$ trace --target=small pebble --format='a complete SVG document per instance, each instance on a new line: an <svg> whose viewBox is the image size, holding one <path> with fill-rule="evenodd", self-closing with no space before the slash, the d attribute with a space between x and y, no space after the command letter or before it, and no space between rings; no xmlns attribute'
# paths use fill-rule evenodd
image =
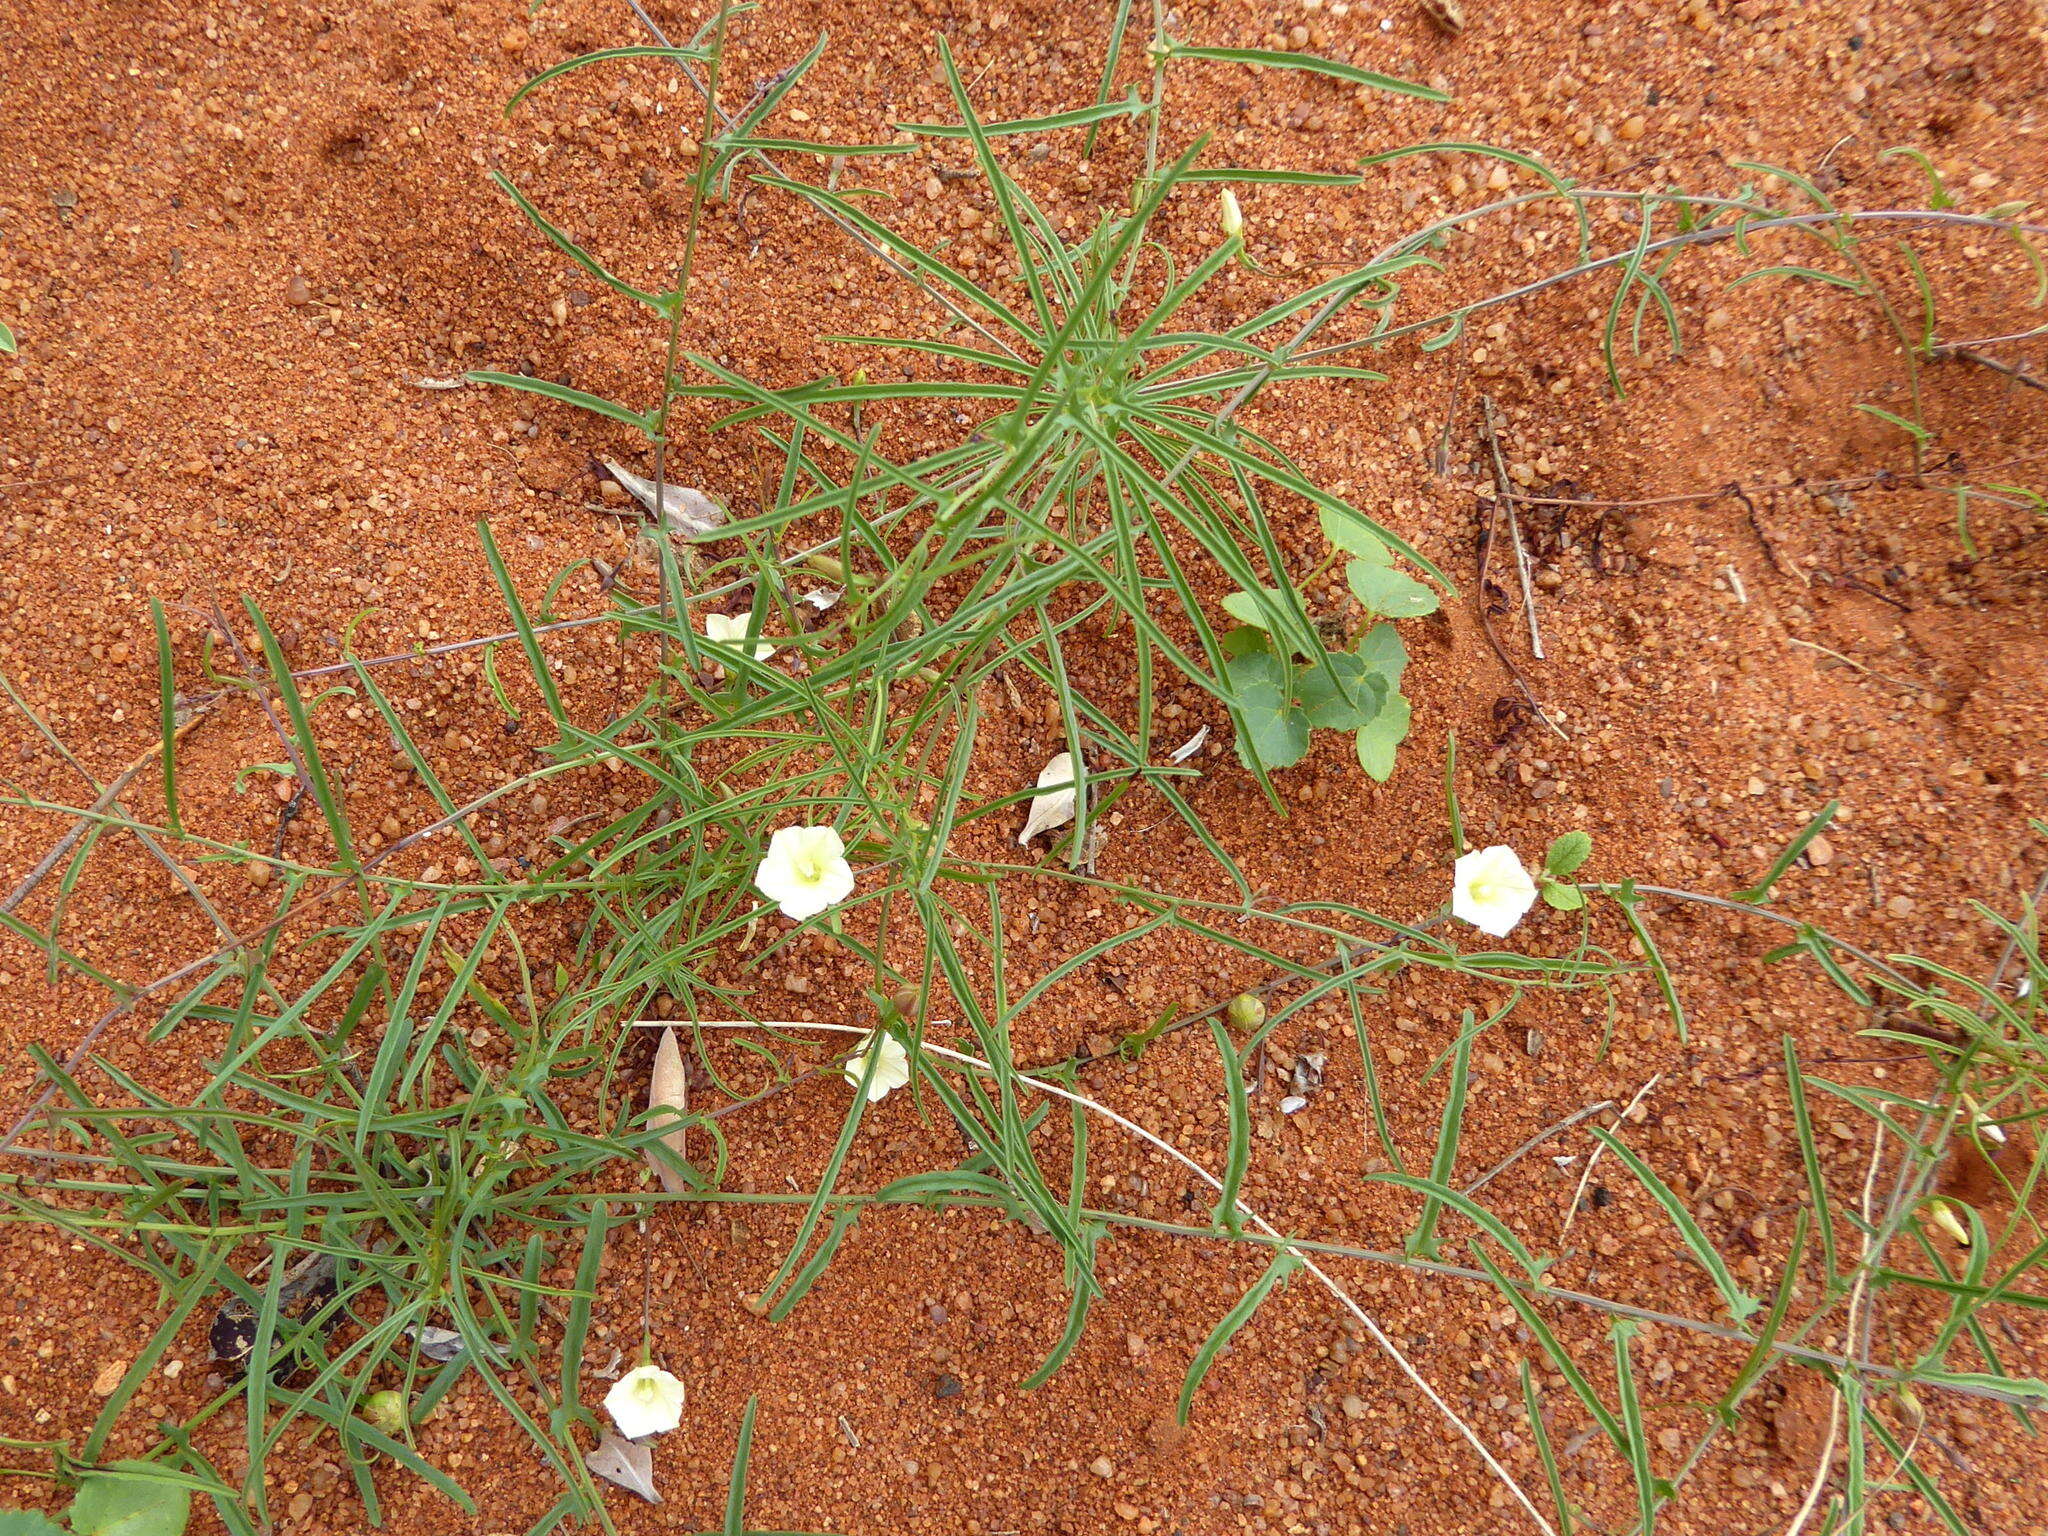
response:
<svg viewBox="0 0 2048 1536"><path fill-rule="evenodd" d="M310 288L304 277L295 274L288 281L285 295L287 303L294 306L303 306L309 303L312 297Z"/></svg>

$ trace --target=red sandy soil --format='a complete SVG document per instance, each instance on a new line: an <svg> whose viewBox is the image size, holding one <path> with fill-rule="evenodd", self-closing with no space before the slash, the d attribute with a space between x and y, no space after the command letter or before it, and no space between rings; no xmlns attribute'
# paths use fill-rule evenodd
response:
<svg viewBox="0 0 2048 1536"><path fill-rule="evenodd" d="M0 667L95 775L110 778L156 736L149 595L170 605L182 676L195 676L210 609L259 600L299 666L391 650L505 627L473 527L486 518L529 594L571 562L631 557L592 460L635 452L623 431L498 391L419 387L468 367L526 368L644 403L660 364L654 323L559 260L485 180L499 166L619 272L658 285L685 227L694 99L657 61L586 74L505 117L519 80L573 53L642 40L626 7L601 3L59 4L22 0L0 40L0 311L22 343L0 372ZM1723 892L1744 884L1831 797L1845 810L1779 902L1866 944L1985 970L1997 952L1969 901L2013 907L2045 862L2025 820L2048 812L2048 543L2024 511L1980 508L1974 562L1956 542L1955 482L2038 482L2048 394L1969 361L1927 367L1934 476L1914 487L1903 434L1852 406L1906 410L1900 362L1867 301L1774 279L1723 292L1740 260L1715 255L1677 273L1689 349L1630 364L1625 402L1607 391L1595 343L1610 289L1597 278L1488 315L1449 352L1385 354L1390 383L1276 389L1246 419L1415 542L1461 583L1441 617L1407 626L1417 734L1392 783L1375 788L1336 738L1279 780L1291 814L1277 818L1227 752L1227 725L1186 689L1163 728L1218 727L1195 805L1268 897L1334 896L1403 918L1434 911L1445 891L1441 744L1456 730L1467 834L1534 853L1570 827L1596 838L1591 874ZM787 1324L747 1311L795 1226L788 1212L670 1209L607 1255L592 1354L638 1346L643 1243L652 1247L656 1352L690 1387L685 1423L656 1450L667 1506L612 1501L628 1532L716 1525L741 1404L760 1394L750 1525L841 1532L1495 1532L1530 1528L1466 1448L1324 1292L1297 1282L1238 1337L1180 1432L1171 1411L1188 1355L1257 1271L1258 1256L1219 1242L1121 1235L1101 1250L1108 1292L1078 1353L1044 1390L1019 1392L1065 1315L1058 1251L980 1214L874 1214ZM1446 108L1228 67L1186 74L1170 118L1240 164L1346 170L1368 152L1427 139L1511 144L1595 185L1734 190L1743 158L1801 168L1854 208L1925 203L1921 173L1882 149L1918 145L1972 209L2027 196L2042 183L2042 13L2032 4L1469 4L1454 36L1413 5L1182 6L1179 30L1196 43L1304 47L1452 89ZM1745 1283L1773 1276L1802 1187L1776 1055L1788 1031L1810 1061L1895 1054L1810 973L1755 963L1780 937L1762 922L1674 908L1658 920L1693 1019L1683 1048L1647 985L1624 988L1613 1050L1596 1003L1534 997L1480 1047L1460 1172L1471 1178L1580 1105L1644 1095L1630 1139L1695 1207ZM735 27L738 94L833 36L785 131L846 141L950 113L932 39L946 32L988 117L1049 113L1091 98L1111 5L767 3ZM686 343L774 386L881 360L821 344L830 330L938 334L932 309L795 201L760 194L710 212ZM104 1363L131 1358L159 1319L151 1287L115 1260L14 1224L0 1309L0 1434L77 1442ZM1326 1004L1283 1029L1274 1058L1324 1051L1330 1080L1306 1112L1280 1117L1278 1073L1260 1090L1249 1202L1287 1232L1397 1248L1415 1202L1361 1180L1378 1163L1348 1015ZM1346 1264L1343 1282L1532 1489L1542 1485L1515 1384L1527 1337L1491 1291ZM1435 155L1334 193L1261 188L1245 209L1260 265L1305 282L1485 193L1481 163ZM1659 1527L1675 1532L1783 1530L1822 1455L1827 1395L1786 1371L1704 1463ZM1481 629L1479 393L1494 399L1518 480L1616 502L1743 484L1748 497L1525 511L1547 661L1534 660L1514 601L1492 623L1569 742L1532 723ZM395 1473L382 1478L392 1528L418 1533L525 1530L554 1500L551 1474L485 1394L460 1389L420 1434L423 1451L477 1494L476 1520ZM1260 978L1161 939L1056 988L1022 1025L1026 1058L1055 1057ZM67 942L123 979L150 979L218 942L210 922L145 854L110 840L69 905ZM1642 1194L1613 1179L1614 1201L1576 1219L1559 1282L1704 1318L1714 1297ZM1998 1410L1930 1401L1925 1456L1975 1530L2038 1530L2042 1453ZM535 732L511 735L470 653L387 678L458 795L537 764ZM1444 1088L1421 1073L1489 993L1411 973L1370 1017L1402 1145L1430 1145ZM1214 1165L1224 1137L1213 1050L1192 1031L1086 1078L1096 1096ZM278 803L229 790L235 769L280 755L260 708L223 704L187 738L188 816L214 836L272 845ZM31 1041L65 1051L104 1001L10 938L0 951L0 1106L26 1099ZM1951 339L2024 330L2030 279L2012 246L1960 232L1918 237ZM823 1164L844 1092L818 1081L732 1120L735 1188L780 1189ZM860 170L906 233L974 246L983 197L947 144ZM1411 302L1492 291L1569 262L1569 231L1553 213L1462 238ZM1672 1462L1740 1357L1656 1327L1638 1341L1653 1433ZM323 708L357 825L390 840L432 814L362 710ZM352 1532L362 1519L329 1440L297 1430L272 1470L280 1531ZM1049 878L1011 898L1040 917L1010 957L1021 977L1125 926L1113 904ZM573 711L596 724L635 694L645 661L596 628L551 643ZM862 978L820 945L748 977L786 1018L852 1018ZM1205 1219L1167 1163L1099 1136L1100 1203L1168 1220ZM883 1105L845 1174L857 1188L960 1155L900 1098ZM133 1455L205 1398L206 1340L197 1322L109 1445ZM1084 173L1073 133L1030 175L1055 209L1090 217L1137 161L1114 131ZM1193 839L1112 827L1102 872L1179 889L1215 884ZM1552 1165L1560 1141L1489 1186L1541 1244L1556 1245L1578 1172ZM751 447L683 427L677 475L747 508L763 490ZM1009 793L1059 744L1028 690L970 788ZM202 1070L203 1050L124 1020L106 1054L172 1092ZM478 829L516 853L565 813L629 793L595 773L543 806L519 801ZM10 780L35 795L90 798L55 752L13 713L0 728ZM1634 1519L1624 1470L1590 1443L1564 1456L1568 1489L1615 1532ZM1866 1124L1823 1110L1830 1174L1852 1199L1869 1153ZM233 868L194 874L232 928L258 927L269 899ZM9 889L64 827L18 811L0 822ZM1162 224L1184 254L1213 240L1213 205L1190 196ZM1076 680L1116 698L1116 649L1081 638ZM2048 1335L2016 1325L2003 1341L2010 1371L2048 1372ZM1892 1530L1936 1528L1918 1500L1887 1494L1872 1513ZM1515 942L1562 953L1577 919L1538 917ZM1240 273L1216 312L1247 314L1276 281ZM285 851L317 863L325 835L309 815L285 829ZM565 613L603 606L589 565L563 588ZM1557 1318L1586 1357L1604 1354L1600 1319ZM1306 516L1285 530L1305 569L1317 547ZM527 937L566 943L568 916L541 915ZM702 6L656 8L673 32L693 31ZM1893 1068L1853 1061L1826 1070L1875 1083Z"/></svg>

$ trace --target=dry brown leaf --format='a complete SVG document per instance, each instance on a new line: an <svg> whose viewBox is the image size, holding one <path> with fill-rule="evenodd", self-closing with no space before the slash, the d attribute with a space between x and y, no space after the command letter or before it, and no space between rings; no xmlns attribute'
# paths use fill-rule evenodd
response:
<svg viewBox="0 0 2048 1536"><path fill-rule="evenodd" d="M1066 786L1032 797L1026 824L1017 841L1020 846L1028 844L1036 834L1063 826L1075 818L1074 762L1071 753L1061 752L1051 759L1038 776L1037 785L1042 789L1054 785Z"/></svg>
<svg viewBox="0 0 2048 1536"><path fill-rule="evenodd" d="M666 1027L662 1030L651 1072L648 1106L651 1112L666 1109L674 1111L674 1115L660 1118L673 1118L687 1114L687 1080L682 1056L673 1027ZM689 1189L688 1182L680 1172L659 1156L649 1147L645 1153L649 1165L667 1192L678 1193ZM686 1157L687 1128L679 1128L663 1135L660 1142L681 1158Z"/></svg>
<svg viewBox="0 0 2048 1536"><path fill-rule="evenodd" d="M700 490L671 483L661 485L662 520L670 531L686 539L696 540L715 537L726 521L725 510ZM656 512L656 482L633 473L614 461L604 460L604 468L651 514Z"/></svg>
<svg viewBox="0 0 2048 1536"><path fill-rule="evenodd" d="M664 1501L653 1483L651 1447L626 1440L614 1432L608 1430L600 1444L586 1455L586 1465L593 1474L640 1496L649 1503L658 1504Z"/></svg>
<svg viewBox="0 0 2048 1536"><path fill-rule="evenodd" d="M1465 14L1460 0L1419 0L1420 8L1429 19L1444 31L1454 35L1462 32L1466 23Z"/></svg>

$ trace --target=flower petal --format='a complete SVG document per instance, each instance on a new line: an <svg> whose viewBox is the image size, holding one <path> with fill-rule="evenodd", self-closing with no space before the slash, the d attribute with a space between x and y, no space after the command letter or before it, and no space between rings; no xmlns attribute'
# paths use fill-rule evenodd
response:
<svg viewBox="0 0 2048 1536"><path fill-rule="evenodd" d="M1512 848L1503 844L1468 852L1456 861L1451 905L1453 915L1495 938L1506 936L1527 913L1539 894L1535 883Z"/></svg>
<svg viewBox="0 0 2048 1536"><path fill-rule="evenodd" d="M867 1090L868 1103L878 1102L890 1092L909 1084L911 1073L906 1048L895 1036L878 1029L868 1036L864 1049L845 1064L844 1073L849 1085L857 1089L866 1073L869 1053L879 1048L880 1056Z"/></svg>
<svg viewBox="0 0 2048 1536"><path fill-rule="evenodd" d="M628 1372L615 1383L605 1397L605 1406L624 1438L638 1439L648 1435L671 1431L679 1425L685 1395L683 1383L671 1373L650 1363Z"/></svg>

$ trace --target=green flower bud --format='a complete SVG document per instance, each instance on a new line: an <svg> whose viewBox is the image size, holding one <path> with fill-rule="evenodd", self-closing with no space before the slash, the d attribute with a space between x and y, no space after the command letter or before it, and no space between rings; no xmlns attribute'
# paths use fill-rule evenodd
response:
<svg viewBox="0 0 2048 1536"><path fill-rule="evenodd" d="M1249 993L1241 993L1232 999L1228 1006L1227 1017L1231 1026L1242 1033L1257 1030L1267 1019L1267 1009L1261 1000Z"/></svg>

